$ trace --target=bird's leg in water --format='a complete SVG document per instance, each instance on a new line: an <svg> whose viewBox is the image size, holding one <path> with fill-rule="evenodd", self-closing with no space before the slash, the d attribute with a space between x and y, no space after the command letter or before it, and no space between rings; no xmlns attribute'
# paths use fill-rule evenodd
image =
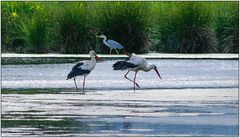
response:
<svg viewBox="0 0 240 138"><path fill-rule="evenodd" d="M119 50L115 49L118 55L119 55L118 51Z"/></svg>
<svg viewBox="0 0 240 138"><path fill-rule="evenodd" d="M84 76L83 85L83 93L84 93L85 81L86 76Z"/></svg>
<svg viewBox="0 0 240 138"><path fill-rule="evenodd" d="M110 47L110 53L108 54L111 54L112 49Z"/></svg>
<svg viewBox="0 0 240 138"><path fill-rule="evenodd" d="M128 78L127 75L130 71L128 71L125 75L124 77L128 80L134 83L134 81ZM136 83L135 83L138 88L140 88L140 86Z"/></svg>
<svg viewBox="0 0 240 138"><path fill-rule="evenodd" d="M75 78L74 79L76 89L76 93L78 90Z"/></svg>
<svg viewBox="0 0 240 138"><path fill-rule="evenodd" d="M135 83L136 79L137 71L135 72L134 81L134 93L135 91Z"/></svg>

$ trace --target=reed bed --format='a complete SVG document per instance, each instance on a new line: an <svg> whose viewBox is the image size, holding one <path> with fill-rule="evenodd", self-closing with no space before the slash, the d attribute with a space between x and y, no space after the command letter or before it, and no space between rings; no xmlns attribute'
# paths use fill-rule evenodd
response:
<svg viewBox="0 0 240 138"><path fill-rule="evenodd" d="M84 53L88 53L90 49L94 49L99 53L108 53L107 47L103 46L102 40L96 37L96 35L104 34L110 39L115 40L124 45L126 51L137 53L145 53L151 51L170 53L239 53L238 44L239 38L238 33L239 29L238 20L238 2L129 2L43 2L19 2L2 2L1 6L2 52L31 53L70 53L75 54Z"/></svg>

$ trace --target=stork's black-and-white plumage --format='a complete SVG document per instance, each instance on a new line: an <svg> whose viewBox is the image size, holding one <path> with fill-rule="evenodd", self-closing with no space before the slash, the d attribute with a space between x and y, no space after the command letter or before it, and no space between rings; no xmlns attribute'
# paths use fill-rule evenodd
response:
<svg viewBox="0 0 240 138"><path fill-rule="evenodd" d="M110 48L110 53L108 54L111 54L112 49L115 49L117 53L118 54L119 54L117 50L118 49L123 49L124 47L122 45L115 41L110 39L107 40L107 37L105 35L101 35L96 37L103 38L103 43Z"/></svg>
<svg viewBox="0 0 240 138"><path fill-rule="evenodd" d="M89 75L91 71L95 68L96 63L98 59L98 57L95 52L96 51L91 50L89 53L89 54L91 58L91 60L81 61L79 62L75 65L73 67L71 71L67 76L67 80L73 78L74 80L75 85L76 89L76 91L78 91L76 81L76 77L79 76L84 76L83 85L83 91L84 93L85 80L87 75Z"/></svg>
<svg viewBox="0 0 240 138"><path fill-rule="evenodd" d="M118 61L114 64L113 65L113 70L128 70L128 71L125 75L124 77L128 80L132 82L133 82L134 86L134 93L135 91L135 84L139 89L140 87L136 82L136 76L138 71L141 70L145 72L147 72L153 69L155 70L160 79L161 79L161 77L156 66L155 65L148 62L145 58L138 56L133 53L133 54L130 55L127 59L122 61ZM129 79L127 76L127 75L130 71L134 71L135 73L134 80Z"/></svg>

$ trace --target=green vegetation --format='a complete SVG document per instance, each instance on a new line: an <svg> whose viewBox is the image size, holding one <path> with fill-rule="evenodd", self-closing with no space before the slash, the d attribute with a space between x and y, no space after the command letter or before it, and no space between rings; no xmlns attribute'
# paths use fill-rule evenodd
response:
<svg viewBox="0 0 240 138"><path fill-rule="evenodd" d="M10 89L1 89L1 93L4 94L44 94L42 93L47 94L57 94L63 92L61 91L70 92L74 91L72 89L62 88L63 89L57 88L41 89L40 88L24 89L25 88L21 89L12 89L8 88Z"/></svg>
<svg viewBox="0 0 240 138"><path fill-rule="evenodd" d="M60 134L63 134L71 132L73 133L77 131L84 131L82 132L88 131L89 127L88 125L82 122L75 123L74 120L75 119L68 118L60 120L43 120L47 117L45 116L37 115L33 116L26 114L21 113L20 116L27 116L27 119L23 119L19 120L20 119L8 120L2 119L1 127L4 128L17 128L21 127L32 128L36 128L40 130L38 131L47 131L46 134L50 134L54 132L51 131L57 131L59 135ZM16 116L20 115L16 112L15 116ZM2 114L2 118L5 118L4 114L3 116ZM61 131L58 131L59 130Z"/></svg>
<svg viewBox="0 0 240 138"><path fill-rule="evenodd" d="M104 2L100 3L98 2L95 8L99 14L95 14L95 16L98 20L96 25L99 30L98 32L101 32L113 39L119 42L124 45L126 50L130 52L134 52L138 53L143 52L148 50L148 39L149 39L147 35L148 34L147 30L148 24L148 18L150 6L149 4L142 2ZM108 48L107 51L109 51Z"/></svg>
<svg viewBox="0 0 240 138"><path fill-rule="evenodd" d="M188 3L184 2L182 3L174 3L174 7L175 6L179 7L172 9L172 7L167 8L162 11L165 15L160 16L158 20L158 28L155 32L156 39L158 41L155 46L159 51L163 51L177 53L210 53L218 52L216 48L217 46L217 42L216 37L214 32L211 28L211 20L210 11L208 8L207 3L192 2ZM165 3L162 3L162 6L165 6ZM170 10L172 12L166 12Z"/></svg>
<svg viewBox="0 0 240 138"><path fill-rule="evenodd" d="M66 53L72 53L76 54L82 52L86 52L92 49L91 45L95 45L94 40L95 42L95 35L93 31L91 31L90 19L87 15L90 10L88 7L90 5L87 3L77 3L73 2L75 3L71 3L65 4L67 3L61 3L63 8L63 10L61 14L57 19L57 23L58 23L55 27L57 37L55 37L56 44L58 44L58 49L62 49L61 52Z"/></svg>
<svg viewBox="0 0 240 138"><path fill-rule="evenodd" d="M104 33L109 39L113 39L124 45L126 50L130 52L141 53L152 51L172 53L238 53L239 50L238 45L239 37L238 35L239 29L238 1L234 2L1 2L1 10L2 48L2 52L33 53L88 53L90 49L94 49L99 53L108 53L108 48L102 45L102 39L96 38L96 35Z"/></svg>
<svg viewBox="0 0 240 138"><path fill-rule="evenodd" d="M229 53L238 53L239 49L239 13L238 4L225 2L221 2L223 3L220 3L219 7L215 7L218 14L222 16L216 16L215 28L218 40L219 46L219 48L218 46L220 52Z"/></svg>

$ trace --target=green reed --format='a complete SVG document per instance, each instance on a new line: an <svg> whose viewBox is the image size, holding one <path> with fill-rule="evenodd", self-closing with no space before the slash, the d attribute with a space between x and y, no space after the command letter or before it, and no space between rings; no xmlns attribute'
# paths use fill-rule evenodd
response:
<svg viewBox="0 0 240 138"><path fill-rule="evenodd" d="M150 51L173 53L214 53L219 52L234 53L238 53L238 9L238 2L129 2L82 2L2 2L1 5L1 18L2 39L1 43L3 52L31 53L72 53L76 54L81 53L88 53L90 49L94 49L99 53L108 53L109 49L103 45L102 40L96 37L96 35L104 34L110 39L115 40L124 45L125 49L130 52L143 53Z"/></svg>

